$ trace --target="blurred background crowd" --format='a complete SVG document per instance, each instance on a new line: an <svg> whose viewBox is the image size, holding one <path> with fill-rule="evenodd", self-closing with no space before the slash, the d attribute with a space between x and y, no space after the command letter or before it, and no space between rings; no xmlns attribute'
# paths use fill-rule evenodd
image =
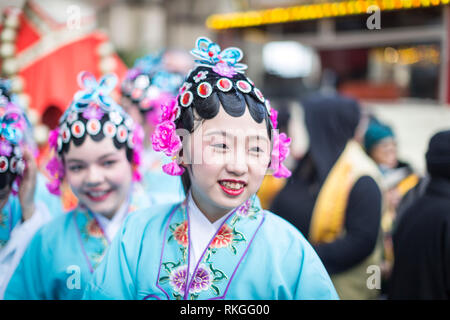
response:
<svg viewBox="0 0 450 320"><path fill-rule="evenodd" d="M317 167L317 175L307 186L313 188L318 184L317 191L311 199L303 199L305 203L311 202L311 211L327 175L349 140L354 140L361 145L378 170L375 176L383 197L380 219L368 217L354 224L372 224L375 234L368 249L362 248L357 258L346 243L335 244L335 255L343 250L339 257L330 258L330 248L315 247L331 275L351 269L378 249L381 257L375 264L381 267L382 287L375 297L386 297L395 259L393 237L399 218L425 191L428 181L429 164L425 158L430 139L436 132L450 129L450 9L447 0L324 0L135 0L131 1L111 0L82 1L40 0L13 1L3 0L0 5L2 16L0 23L0 75L11 80L12 89L26 110L34 129L34 137L40 150L39 161L45 159L49 131L55 127L77 88L76 76L80 70L88 70L98 77L111 71L123 78L136 59L150 53L163 52L167 68L186 75L194 61L186 54L198 36L207 36L224 47L237 46L245 52L244 61L249 67L248 76L260 87L279 114L279 128L292 138L289 165L294 174L290 179L278 182L267 177L259 193L264 208L274 208L307 235L310 221L296 218L295 208L301 204L288 202L302 193L304 185L296 183L296 177L308 175L308 162ZM346 195L368 203L375 198L363 198L378 191L359 186L361 195ZM372 298L360 292L343 295L349 298ZM360 116L353 120L355 102ZM380 10L366 13L371 4ZM351 280L333 278L335 284ZM335 113L336 106L342 106L343 113ZM369 239L372 230L362 228ZM346 219L353 217L348 209ZM449 264L442 267L449 271Z"/></svg>

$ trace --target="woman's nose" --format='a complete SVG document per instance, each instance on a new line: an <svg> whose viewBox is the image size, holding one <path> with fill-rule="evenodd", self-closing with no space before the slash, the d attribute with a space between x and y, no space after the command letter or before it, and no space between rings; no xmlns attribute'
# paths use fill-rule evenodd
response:
<svg viewBox="0 0 450 320"><path fill-rule="evenodd" d="M104 176L101 169L99 167L92 165L88 167L87 174L85 178L85 183L89 185L96 185L102 183L104 179Z"/></svg>
<svg viewBox="0 0 450 320"><path fill-rule="evenodd" d="M227 161L227 163L226 168L228 172L232 173L237 176L241 176L246 173L248 172L248 165L245 150L238 150L234 153L234 157L230 157L229 161Z"/></svg>

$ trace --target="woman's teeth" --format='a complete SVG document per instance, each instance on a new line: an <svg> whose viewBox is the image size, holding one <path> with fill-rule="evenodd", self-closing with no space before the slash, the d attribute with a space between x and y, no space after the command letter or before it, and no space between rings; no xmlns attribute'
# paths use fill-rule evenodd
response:
<svg viewBox="0 0 450 320"><path fill-rule="evenodd" d="M110 191L97 191L95 192L87 192L87 194L93 197L100 197L104 195Z"/></svg>
<svg viewBox="0 0 450 320"><path fill-rule="evenodd" d="M233 182L224 181L220 181L220 184L229 189L236 190L238 190L244 187L244 185L243 183Z"/></svg>

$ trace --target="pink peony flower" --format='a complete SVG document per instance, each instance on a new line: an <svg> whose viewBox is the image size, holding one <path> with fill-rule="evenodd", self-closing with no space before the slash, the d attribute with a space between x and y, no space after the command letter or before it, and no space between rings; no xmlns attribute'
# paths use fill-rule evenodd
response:
<svg viewBox="0 0 450 320"><path fill-rule="evenodd" d="M183 167L179 166L179 165L175 160L171 162L162 166L163 171L168 174L174 176L179 176L183 174L185 170Z"/></svg>
<svg viewBox="0 0 450 320"><path fill-rule="evenodd" d="M64 166L61 160L56 157L54 157L50 159L46 166L47 171L49 172L51 176L57 179L62 179L64 176Z"/></svg>
<svg viewBox="0 0 450 320"><path fill-rule="evenodd" d="M168 156L174 156L178 152L182 145L180 138L176 133L176 127L174 123L170 121L165 121L159 124L158 124L152 136L152 144L155 151L160 151L164 152Z"/></svg>
<svg viewBox="0 0 450 320"><path fill-rule="evenodd" d="M59 134L59 127L57 127L57 128L51 131L50 130L48 141L49 145L51 148L56 150L57 146L57 141Z"/></svg>
<svg viewBox="0 0 450 320"><path fill-rule="evenodd" d="M228 63L224 62L219 62L212 68L214 72L215 72L220 75L226 77L231 78L235 75L237 74L237 73L234 67L228 65Z"/></svg>
<svg viewBox="0 0 450 320"><path fill-rule="evenodd" d="M289 154L289 146L291 139L287 137L285 133L280 134L275 129L273 132L273 142L274 140L273 149L271 155L271 167L274 171L274 176L278 178L285 177L289 177L292 173L281 163L286 159Z"/></svg>
<svg viewBox="0 0 450 320"><path fill-rule="evenodd" d="M276 129L277 127L277 121L278 113L275 109L271 108L270 115L270 119L273 125L273 128Z"/></svg>
<svg viewBox="0 0 450 320"><path fill-rule="evenodd" d="M161 117L160 122L167 121L174 121L179 111L179 107L177 104L177 100L175 99L171 99L171 100L161 105Z"/></svg>
<svg viewBox="0 0 450 320"><path fill-rule="evenodd" d="M46 184L47 187L50 193L56 195L60 196L61 194L60 186L61 182L57 179L54 180Z"/></svg>

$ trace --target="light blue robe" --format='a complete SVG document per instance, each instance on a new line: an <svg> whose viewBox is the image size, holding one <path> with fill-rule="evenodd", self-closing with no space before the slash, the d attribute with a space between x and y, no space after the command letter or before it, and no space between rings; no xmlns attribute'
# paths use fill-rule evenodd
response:
<svg viewBox="0 0 450 320"><path fill-rule="evenodd" d="M0 249L6 245L10 237L12 231L16 226L22 222L22 209L17 195L10 194L7 202L0 212ZM62 204L60 198L49 193L45 185L45 178L42 174L38 173L37 176L36 186L34 199L36 203L40 203L45 206L48 212L53 217L63 213Z"/></svg>
<svg viewBox="0 0 450 320"><path fill-rule="evenodd" d="M4 295L4 299L19 299L23 300L34 299L68 299L73 300L81 298L86 284L103 257L110 243L100 226L100 224L92 213L79 207L67 213L56 217L37 231L24 254L7 287ZM129 208L136 210L150 205L148 196L140 192L133 192ZM135 186L134 190L139 189Z"/></svg>
<svg viewBox="0 0 450 320"><path fill-rule="evenodd" d="M10 194L6 203L0 212L0 250L5 246L10 238L12 230L22 221L22 213L19 200L17 196Z"/></svg>
<svg viewBox="0 0 450 320"><path fill-rule="evenodd" d="M338 299L337 293L322 263L313 249L296 228L275 214L262 210L255 195L225 220L203 254L190 281L190 285L186 285L186 276L189 263L189 223L186 211L186 202L173 205L163 205L136 212L128 217L119 236L115 238L105 258L96 271L84 294L83 299L267 299Z"/></svg>

